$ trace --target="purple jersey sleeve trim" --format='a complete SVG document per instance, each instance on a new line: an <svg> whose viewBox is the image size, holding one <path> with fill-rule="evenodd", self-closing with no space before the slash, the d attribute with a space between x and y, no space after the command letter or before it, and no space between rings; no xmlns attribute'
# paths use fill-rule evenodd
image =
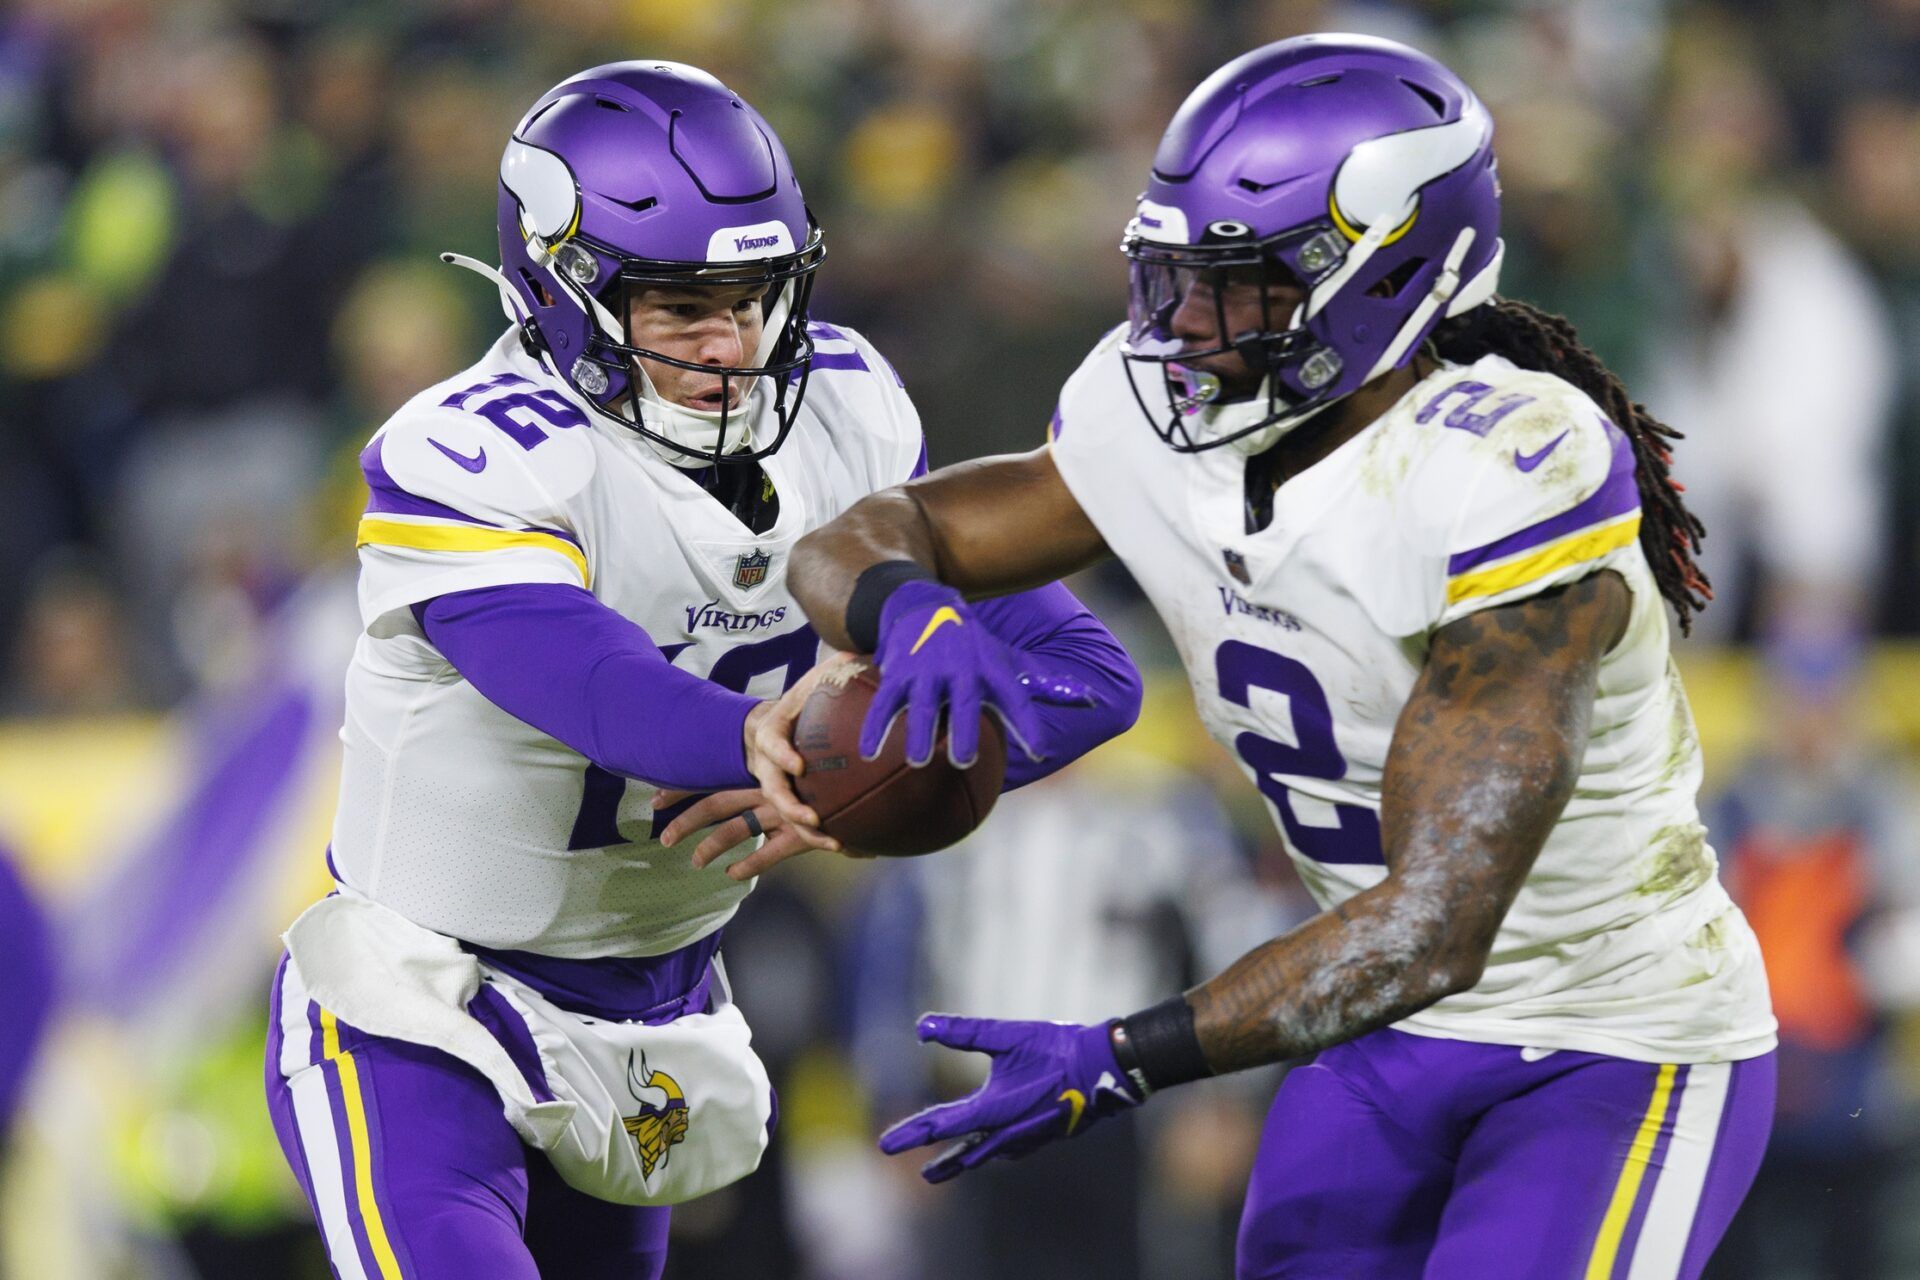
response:
<svg viewBox="0 0 1920 1280"><path fill-rule="evenodd" d="M643 629L576 586L526 583L451 593L412 607L426 637L481 694L503 710L570 747L611 772L678 790L722 790L756 785L744 762L744 718L757 701L673 667Z"/></svg>
<svg viewBox="0 0 1920 1280"><path fill-rule="evenodd" d="M871 372L870 367L865 358L858 350L843 352L816 352L810 362L812 369L818 371L825 370L854 371Z"/></svg>
<svg viewBox="0 0 1920 1280"><path fill-rule="evenodd" d="M1050 774L1130 727L1139 715L1142 692L1141 676L1123 646L1061 583L1053 583L1033 590L978 602L972 608L994 635L1022 653L1030 672L1077 677L1094 697L1094 706L1034 705L1044 730L1041 742L1034 744L1044 758L1033 762L1023 752L1010 751L1003 790L1012 790Z"/></svg>
<svg viewBox="0 0 1920 1280"><path fill-rule="evenodd" d="M1638 509L1640 505L1632 446L1626 435L1610 423L1604 424L1613 450L1609 474L1596 492L1571 509L1479 547L1450 555L1446 571L1450 577L1491 562L1523 552Z"/></svg>
<svg viewBox="0 0 1920 1280"><path fill-rule="evenodd" d="M381 452L384 437L377 437L360 453L360 464L369 489L369 498L364 514L399 514L451 520L487 528L505 527L478 518L441 503L412 494L399 486L385 469ZM521 526L522 531L546 534L580 548L581 544L576 536L564 530L542 526Z"/></svg>
<svg viewBox="0 0 1920 1280"><path fill-rule="evenodd" d="M908 480L919 478L929 473L929 462L927 446L924 437L921 442L917 459L909 475Z"/></svg>
<svg viewBox="0 0 1920 1280"><path fill-rule="evenodd" d="M484 525L489 523L444 504L414 495L400 487L385 469L381 451L384 440L382 435L371 441L359 455L361 468L369 490L369 498L364 514L397 514L449 519L471 524Z"/></svg>

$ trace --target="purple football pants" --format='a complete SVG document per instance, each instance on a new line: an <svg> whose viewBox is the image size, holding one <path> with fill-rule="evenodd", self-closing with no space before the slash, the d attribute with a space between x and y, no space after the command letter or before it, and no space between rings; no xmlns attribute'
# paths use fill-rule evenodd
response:
<svg viewBox="0 0 1920 1280"><path fill-rule="evenodd" d="M362 1033L307 1000L283 958L274 982L266 1070L266 1097L280 1143L314 1213L339 1280L539 1280L540 1276L604 1280L656 1280L664 1270L670 1209L609 1204L566 1186L543 1155L525 1146L504 1118L496 1090L476 1070L440 1051ZM482 1008L486 987L473 1007L526 1072L532 1042L504 1000ZM676 963L663 979L681 986L690 963ZM688 958L703 972L711 946Z"/></svg>
<svg viewBox="0 0 1920 1280"><path fill-rule="evenodd" d="M1766 1145L1774 1108L1774 1055L1732 1063L1661 1065L1565 1050L1539 1056L1516 1047L1443 1040L1386 1029L1325 1052L1287 1076L1268 1115L1240 1226L1237 1273L1241 1280L1310 1277L1314 1280L1692 1280L1698 1276L1751 1184Z"/></svg>

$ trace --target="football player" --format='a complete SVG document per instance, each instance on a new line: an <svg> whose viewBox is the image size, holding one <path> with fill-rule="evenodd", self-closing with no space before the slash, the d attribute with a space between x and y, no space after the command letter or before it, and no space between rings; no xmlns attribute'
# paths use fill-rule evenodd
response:
<svg viewBox="0 0 1920 1280"><path fill-rule="evenodd" d="M373 438L361 458L370 498L359 528L361 632L347 678L343 778L329 861L339 889L296 920L274 988L266 1089L281 1142L342 1277L659 1276L669 1206L739 1178L756 1167L773 1123L771 1091L720 969L720 933L751 886L751 867L715 860L764 834L772 857L799 841L755 789L754 731L776 696L815 667L821 648L784 583L794 542L865 495L925 470L918 416L887 361L859 334L810 319L808 300L825 249L779 141L758 114L710 75L679 63L626 62L584 71L542 96L511 135L499 172L500 269L458 260L495 280L512 324L476 365L409 400ZM967 649L941 643L942 659L997 672L987 695L1010 716L1009 787L1031 780L1125 727L1138 709L1138 678L1115 640L1056 583L968 612ZM961 764L976 752L979 717L956 723L946 749ZM923 763L936 747L931 730L910 744Z"/></svg>
<svg viewBox="0 0 1920 1280"><path fill-rule="evenodd" d="M1300 875L1325 910L1180 997L1091 1027L928 1015L920 1038L991 1055L991 1076L978 1093L904 1119L881 1138L886 1152L951 1142L924 1170L932 1182L1073 1134L1182 1081L1296 1060L1273 1105L1245 1201L1237 1252L1242 1277L1696 1277L1755 1173L1771 1122L1775 1025L1754 936L1721 887L1695 806L1702 765L1690 712L1669 655L1669 608L1683 627L1708 594L1692 560L1700 532L1669 474L1671 432L1634 403L1561 319L1497 295L1499 194L1488 111L1452 72L1408 47L1358 36L1314 36L1267 45L1224 66L1193 91L1166 131L1123 247L1131 262L1131 310L1064 385L1049 448L955 467L866 499L797 549L789 581L827 641L880 656L878 713L930 717L944 688L971 689L984 675L918 670L926 652L980 624L968 600L1049 580L1117 555L1153 601L1178 646L1201 714L1267 800ZM911 647L937 611L954 617L918 655Z"/></svg>

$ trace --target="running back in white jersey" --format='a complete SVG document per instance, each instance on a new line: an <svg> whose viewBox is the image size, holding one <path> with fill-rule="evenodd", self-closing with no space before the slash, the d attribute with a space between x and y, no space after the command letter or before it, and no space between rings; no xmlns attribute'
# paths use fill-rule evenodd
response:
<svg viewBox="0 0 1920 1280"><path fill-rule="evenodd" d="M1746 1058L1772 1047L1774 1028L1757 942L1721 887L1695 804L1702 766L1690 710L1669 654L1667 613L1637 540L1640 515L1630 443L1576 387L1495 357L1434 372L1364 431L1279 489L1270 526L1248 535L1244 520L1244 456L1229 448L1179 455L1159 441L1138 409L1114 332L1097 347L1063 389L1053 456L1070 490L1158 608L1182 655L1201 716L1266 797L1302 879L1325 908L1383 880L1381 781L1396 721L1411 694L1435 630L1461 617L1611 568L1624 579L1634 598L1627 633L1601 663L1591 734L1573 795L1501 927L1481 983L1402 1022L1402 1030L1465 1040L1581 1050L1665 1063Z"/></svg>
<svg viewBox="0 0 1920 1280"><path fill-rule="evenodd" d="M488 702L424 639L409 606L451 592L520 583L577 584L646 630L673 664L740 692L773 697L816 663L819 644L783 579L793 543L867 494L910 477L923 453L918 416L891 368L861 336L816 323L817 352L801 414L781 449L760 464L780 498L776 524L756 535L641 438L588 413L507 332L477 365L413 398L378 432L361 457L372 497L359 531L362 632L348 673L343 776L331 858L342 883L430 929L481 945L573 958L662 954L688 945L723 925L749 888L726 878L723 863L691 869L690 847L662 848L648 785L620 778ZM756 445L776 425L765 411L756 423Z"/></svg>

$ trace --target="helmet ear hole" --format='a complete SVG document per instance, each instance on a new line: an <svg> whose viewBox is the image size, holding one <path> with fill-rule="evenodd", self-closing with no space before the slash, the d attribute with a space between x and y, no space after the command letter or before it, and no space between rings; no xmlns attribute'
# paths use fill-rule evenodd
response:
<svg viewBox="0 0 1920 1280"><path fill-rule="evenodd" d="M518 272L528 290L543 308L551 308L554 304L554 299L542 281L522 266Z"/></svg>
<svg viewBox="0 0 1920 1280"><path fill-rule="evenodd" d="M1424 257L1414 257L1402 263L1365 292L1367 297L1390 300L1398 296L1418 273L1426 266L1428 259Z"/></svg>

